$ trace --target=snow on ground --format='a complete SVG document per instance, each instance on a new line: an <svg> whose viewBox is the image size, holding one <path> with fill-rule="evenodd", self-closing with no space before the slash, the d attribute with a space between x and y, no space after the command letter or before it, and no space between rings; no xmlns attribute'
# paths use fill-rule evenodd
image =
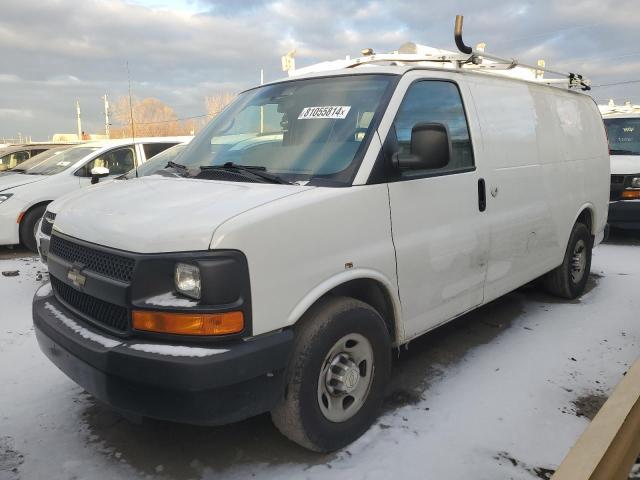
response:
<svg viewBox="0 0 640 480"><path fill-rule="evenodd" d="M36 279L41 266L36 258L12 258L0 260L0 271L20 270L20 276L0 278L0 479L84 479L149 478L157 479L280 478L379 479L396 478L497 480L548 478L588 423L589 419L638 356L640 294L640 242L637 237L622 237L595 250L589 292L579 301L561 301L527 286L411 343L397 358L385 412L365 436L338 454L319 456L305 451L281 437L265 415L232 426L204 428L153 421L133 424L99 404L50 364L38 349L31 325L31 297L42 281Z"/></svg>

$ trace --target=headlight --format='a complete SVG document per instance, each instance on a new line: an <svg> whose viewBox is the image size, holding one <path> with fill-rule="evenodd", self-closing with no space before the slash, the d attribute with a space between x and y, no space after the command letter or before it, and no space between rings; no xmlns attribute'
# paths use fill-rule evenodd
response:
<svg viewBox="0 0 640 480"><path fill-rule="evenodd" d="M640 188L640 177L635 177L631 179L631 188Z"/></svg>
<svg viewBox="0 0 640 480"><path fill-rule="evenodd" d="M198 267L194 265L183 263L177 263L175 267L175 272L174 276L175 286L178 292L185 295L199 300L201 296L201 286L200 271Z"/></svg>
<svg viewBox="0 0 640 480"><path fill-rule="evenodd" d="M13 194L9 193L1 194L0 192L0 204L9 199Z"/></svg>

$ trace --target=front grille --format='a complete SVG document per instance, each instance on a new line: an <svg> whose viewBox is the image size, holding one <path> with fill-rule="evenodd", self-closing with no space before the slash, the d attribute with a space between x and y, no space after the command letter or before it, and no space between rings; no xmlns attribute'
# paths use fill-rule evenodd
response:
<svg viewBox="0 0 640 480"><path fill-rule="evenodd" d="M53 276L50 276L50 280L53 287L54 291L58 298L68 305L86 316L98 325L106 326L110 328L123 333L127 332L129 324L129 315L126 308L101 300L76 290Z"/></svg>
<svg viewBox="0 0 640 480"><path fill-rule="evenodd" d="M53 224L55 220L56 216L57 215L46 210L44 217L42 221L41 228L42 233L48 236L51 236Z"/></svg>
<svg viewBox="0 0 640 480"><path fill-rule="evenodd" d="M126 282L131 282L133 271L135 264L134 260L126 257L98 250L75 243L54 235L51 239L49 250L49 254L53 254L72 263L80 263L84 269L89 270L108 277Z"/></svg>

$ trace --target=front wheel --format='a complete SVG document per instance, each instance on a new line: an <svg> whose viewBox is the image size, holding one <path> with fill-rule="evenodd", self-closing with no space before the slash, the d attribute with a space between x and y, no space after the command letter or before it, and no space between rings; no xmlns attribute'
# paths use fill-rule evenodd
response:
<svg viewBox="0 0 640 480"><path fill-rule="evenodd" d="M361 301L343 297L331 297L321 301L310 310L296 327L296 338L292 357L288 372L285 396L271 413L274 424L289 439L312 451L327 452L336 450L349 444L365 432L375 420L382 403L391 368L391 340L384 321L377 311Z"/></svg>
<svg viewBox="0 0 640 480"><path fill-rule="evenodd" d="M591 264L593 240L587 227L581 223L576 223L571 233L563 262L560 266L550 272L543 277L543 285L548 292L561 297L572 299L579 297L584 291L588 280Z"/></svg>
<svg viewBox="0 0 640 480"><path fill-rule="evenodd" d="M35 253L38 251L37 246L36 234L37 232L38 223L45 213L46 206L39 206L27 212L22 219L20 225L20 238L21 242L26 248Z"/></svg>

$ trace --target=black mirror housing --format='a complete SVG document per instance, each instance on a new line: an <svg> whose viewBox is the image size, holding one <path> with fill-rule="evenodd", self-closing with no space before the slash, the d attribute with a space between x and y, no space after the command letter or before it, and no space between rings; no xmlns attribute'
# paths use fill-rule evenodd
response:
<svg viewBox="0 0 640 480"><path fill-rule="evenodd" d="M395 165L402 170L419 170L438 169L447 166L450 160L452 147L448 130L445 124L438 123L417 123L412 129L410 147L410 154L406 155L396 154L394 160Z"/></svg>
<svg viewBox="0 0 640 480"><path fill-rule="evenodd" d="M91 171L91 184L95 184L99 182L100 179L109 176L110 173L108 168L104 167L94 167Z"/></svg>

